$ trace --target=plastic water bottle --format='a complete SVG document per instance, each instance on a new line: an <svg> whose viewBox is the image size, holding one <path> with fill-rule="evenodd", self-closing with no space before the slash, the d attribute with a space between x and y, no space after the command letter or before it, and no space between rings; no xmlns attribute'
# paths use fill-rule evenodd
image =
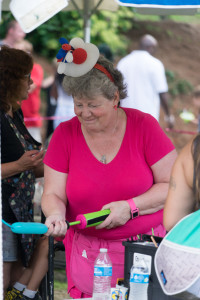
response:
<svg viewBox="0 0 200 300"><path fill-rule="evenodd" d="M101 248L99 253L95 261L94 267L94 271L93 292L93 300L106 300L110 299L111 289L112 268L112 263L107 253L107 249Z"/></svg>
<svg viewBox="0 0 200 300"><path fill-rule="evenodd" d="M130 285L129 300L148 300L148 292L149 276L150 272L143 258L137 265L133 265L131 269L130 280Z"/></svg>

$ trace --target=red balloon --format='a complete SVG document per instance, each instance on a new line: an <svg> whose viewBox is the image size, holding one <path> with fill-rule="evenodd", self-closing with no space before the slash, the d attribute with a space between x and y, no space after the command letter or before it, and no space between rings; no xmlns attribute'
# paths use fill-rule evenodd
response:
<svg viewBox="0 0 200 300"><path fill-rule="evenodd" d="M63 50L68 51L72 49L71 45L67 44L63 44L62 47Z"/></svg>
<svg viewBox="0 0 200 300"><path fill-rule="evenodd" d="M84 49L80 48L78 48L74 50L73 53L73 63L78 64L80 64L84 63L87 58L87 53Z"/></svg>

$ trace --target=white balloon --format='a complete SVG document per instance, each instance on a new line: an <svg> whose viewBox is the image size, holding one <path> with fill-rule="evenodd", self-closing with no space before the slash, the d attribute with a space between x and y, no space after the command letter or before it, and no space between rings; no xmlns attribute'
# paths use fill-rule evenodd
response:
<svg viewBox="0 0 200 300"><path fill-rule="evenodd" d="M70 44L74 49L81 48L85 49L85 43L81 38L75 37L77 38L73 38L70 42Z"/></svg>
<svg viewBox="0 0 200 300"><path fill-rule="evenodd" d="M60 62L58 66L57 72L60 74L63 74L65 70L65 63L64 62Z"/></svg>
<svg viewBox="0 0 200 300"><path fill-rule="evenodd" d="M67 61L69 63L73 62L73 56L71 52L70 53L69 51L65 57L65 61Z"/></svg>

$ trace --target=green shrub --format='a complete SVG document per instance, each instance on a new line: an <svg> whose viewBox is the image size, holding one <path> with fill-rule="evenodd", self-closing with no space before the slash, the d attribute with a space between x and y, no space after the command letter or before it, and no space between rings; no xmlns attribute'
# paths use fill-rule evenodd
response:
<svg viewBox="0 0 200 300"><path fill-rule="evenodd" d="M193 86L188 80L179 78L179 76L172 71L170 70L166 70L166 75L169 87L169 92L172 97L175 97L179 95L186 95L192 92L193 90Z"/></svg>

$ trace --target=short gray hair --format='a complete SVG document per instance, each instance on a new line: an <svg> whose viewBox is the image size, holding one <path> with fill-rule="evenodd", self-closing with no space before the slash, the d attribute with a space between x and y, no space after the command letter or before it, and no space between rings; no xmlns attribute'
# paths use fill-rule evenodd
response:
<svg viewBox="0 0 200 300"><path fill-rule="evenodd" d="M82 76L78 77L65 76L63 80L63 87L67 94L72 95L72 97L94 99L96 95L101 95L109 100L113 99L116 91L119 91L120 99L123 99L127 97L126 87L123 82L123 78L121 72L114 68L113 64L111 62L101 55L98 60L97 63L101 65L109 72L112 77L114 81L113 82L101 71L95 68L91 70L86 74Z"/></svg>

